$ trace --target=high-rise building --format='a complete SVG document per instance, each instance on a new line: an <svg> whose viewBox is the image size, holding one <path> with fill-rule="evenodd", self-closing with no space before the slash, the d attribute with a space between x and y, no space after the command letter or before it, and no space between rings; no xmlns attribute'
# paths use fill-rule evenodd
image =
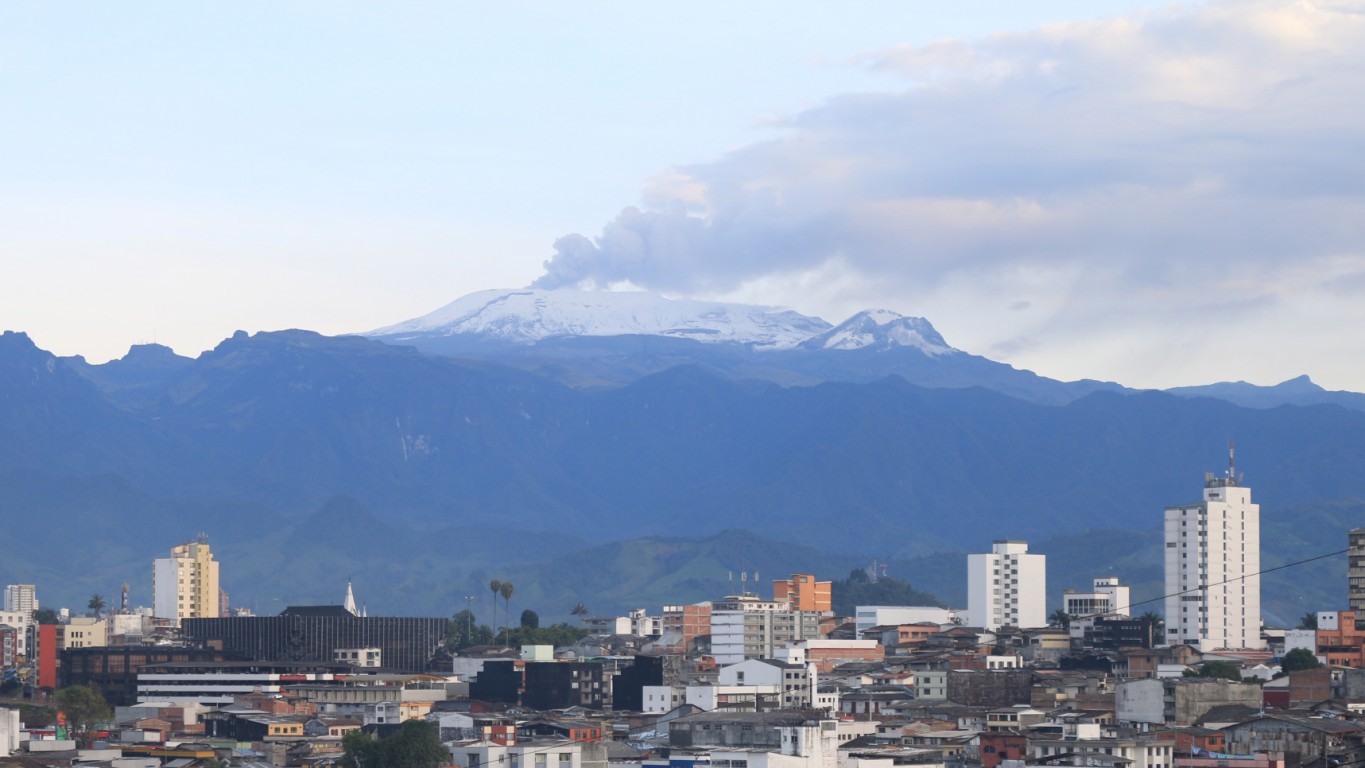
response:
<svg viewBox="0 0 1365 768"><path fill-rule="evenodd" d="M1365 528L1357 528L1348 532L1348 604L1356 617L1355 621L1357 630L1365 630Z"/></svg>
<svg viewBox="0 0 1365 768"><path fill-rule="evenodd" d="M1166 641L1170 644L1187 644L1205 651L1217 649L1257 649L1265 647L1261 636L1259 506L1251 502L1251 493L1236 474L1230 449L1229 470L1224 478L1206 473L1202 501L1164 509Z"/></svg>
<svg viewBox="0 0 1365 768"><path fill-rule="evenodd" d="M219 563L215 561L206 537L201 536L195 540L172 548L170 558L155 558L153 568L153 603L154 615L159 618L173 619L177 625L185 618L219 618L222 599L219 583Z"/></svg>
<svg viewBox="0 0 1365 768"><path fill-rule="evenodd" d="M18 611L31 612L40 608L39 603L36 597L36 589L34 584L12 584L5 587L4 610L9 611Z"/></svg>
<svg viewBox="0 0 1365 768"><path fill-rule="evenodd" d="M1025 628L1046 626L1046 559L1044 555L1029 554L1027 542L1014 540L996 540L990 554L969 554L968 559L968 622L992 631L1006 625Z"/></svg>
<svg viewBox="0 0 1365 768"><path fill-rule="evenodd" d="M712 657L721 665L738 663L749 659L775 658L777 650L789 642L819 637L820 612L790 610L786 602L765 601L752 594L736 595L714 603L710 615L710 626Z"/></svg>

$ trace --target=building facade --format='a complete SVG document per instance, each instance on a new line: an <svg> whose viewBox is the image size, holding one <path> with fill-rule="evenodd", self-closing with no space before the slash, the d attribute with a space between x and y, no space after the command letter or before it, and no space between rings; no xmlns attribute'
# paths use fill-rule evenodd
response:
<svg viewBox="0 0 1365 768"><path fill-rule="evenodd" d="M1099 615L1110 616L1129 616L1129 587L1121 585L1117 577L1094 578L1091 592L1084 592L1068 589L1063 592L1063 611L1073 618L1085 618Z"/></svg>
<svg viewBox="0 0 1365 768"><path fill-rule="evenodd" d="M214 558L206 538L201 538L173 547L169 557L155 559L153 565L153 607L155 617L174 620L178 624L186 618L219 618L222 598L219 579L219 564Z"/></svg>
<svg viewBox="0 0 1365 768"><path fill-rule="evenodd" d="M1044 555L1029 554L1027 542L1014 540L996 540L990 554L972 554L968 556L968 622L991 631L1004 626L1027 627L1046 627L1046 560Z"/></svg>
<svg viewBox="0 0 1365 768"><path fill-rule="evenodd" d="M1219 649L1259 649L1265 646L1261 637L1259 507L1251 501L1251 489L1240 484L1231 465L1225 478L1206 473L1203 501L1169 508L1164 512L1166 641L1170 644L1187 644L1204 651Z"/></svg>
<svg viewBox="0 0 1365 768"><path fill-rule="evenodd" d="M718 664L734 664L748 659L775 658L778 650L790 642L820 637L820 613L788 610L785 602L765 601L753 595L730 596L715 603L711 615L711 639L712 655Z"/></svg>
<svg viewBox="0 0 1365 768"><path fill-rule="evenodd" d="M1358 629L1365 630L1365 528L1357 528L1348 532L1348 605L1356 617Z"/></svg>
<svg viewBox="0 0 1365 768"><path fill-rule="evenodd" d="M790 610L821 612L832 611L832 581L817 581L813 574L792 574L790 579L773 581L774 601L785 602Z"/></svg>
<svg viewBox="0 0 1365 768"><path fill-rule="evenodd" d="M36 597L36 587L32 584L15 584L5 586L4 610L31 613L41 607Z"/></svg>
<svg viewBox="0 0 1365 768"><path fill-rule="evenodd" d="M380 617L356 616L341 606L305 606L288 608L278 616L207 618L193 618L182 621L182 633L187 640L218 647L244 660L332 663L339 649L371 648L380 650L385 667L402 672L423 672L444 638L448 620L440 617Z"/></svg>

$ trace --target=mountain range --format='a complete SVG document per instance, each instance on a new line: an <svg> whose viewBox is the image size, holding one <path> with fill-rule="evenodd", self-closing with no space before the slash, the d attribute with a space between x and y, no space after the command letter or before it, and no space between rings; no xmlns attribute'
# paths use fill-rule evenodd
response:
<svg viewBox="0 0 1365 768"><path fill-rule="evenodd" d="M578 601L603 610L718 597L727 572L813 571L835 579L875 558L947 602L962 602L962 553L986 550L992 538L1027 538L1052 555L1050 592L1113 573L1133 583L1139 599L1160 592L1160 510L1198 498L1204 471L1218 468L1229 435L1241 446L1239 464L1263 509L1267 565L1340 549L1365 497L1365 419L1354 393L1326 393L1303 380L1268 389L1224 384L1169 393L1137 391L1104 382L1057 382L952 348L926 320L870 310L837 325L789 312L628 295L522 291L476 294L428 316L362 336L327 337L306 331L236 334L194 360L150 344L103 365L52 356L20 333L0 334L0 478L0 579L54 585L44 604L83 605L89 594L132 583L135 602L149 603L150 559L201 531L209 534L234 601L269 613L290 602L336 602L349 576L372 613L452 613L497 577L517 582L518 603L557 617ZM1267 616L1282 621L1342 602L1345 566L1312 565L1322 579L1267 578Z"/></svg>

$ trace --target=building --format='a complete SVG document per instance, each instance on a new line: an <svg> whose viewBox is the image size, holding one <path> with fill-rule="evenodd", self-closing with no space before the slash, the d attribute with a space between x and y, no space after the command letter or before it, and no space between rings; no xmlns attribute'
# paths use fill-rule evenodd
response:
<svg viewBox="0 0 1365 768"><path fill-rule="evenodd" d="M153 608L155 617L174 620L178 624L185 619L215 618L219 617L222 598L219 579L219 563L214 559L206 537L201 535L196 540L172 547L170 557L155 559L153 565Z"/></svg>
<svg viewBox="0 0 1365 768"><path fill-rule="evenodd" d="M29 653L28 640L31 629L34 625L32 612L26 611L2 611L0 615L0 623L14 628L17 632L17 654L28 659Z"/></svg>
<svg viewBox="0 0 1365 768"><path fill-rule="evenodd" d="M1073 618L1086 618L1099 615L1110 616L1129 616L1129 588L1120 584L1119 579L1115 577L1094 578L1091 592L1085 592L1069 589L1063 591L1063 611Z"/></svg>
<svg viewBox="0 0 1365 768"><path fill-rule="evenodd" d="M791 578L784 580L773 580L774 601L786 603L789 610L800 611L828 612L832 610L832 581L817 581L813 574L792 574Z"/></svg>
<svg viewBox="0 0 1365 768"><path fill-rule="evenodd" d="M862 639L867 631L877 627L930 623L940 626L953 623L957 617L953 610L934 606L855 606L855 628L856 638Z"/></svg>
<svg viewBox="0 0 1365 768"><path fill-rule="evenodd" d="M709 601L688 605L663 605L662 622L662 634L672 648L682 651L688 650L694 642L703 637L709 637L712 605Z"/></svg>
<svg viewBox="0 0 1365 768"><path fill-rule="evenodd" d="M996 540L990 554L972 554L968 556L968 620L970 624L994 631L1002 626L1033 627L1046 626L1046 560L1044 555L1028 554L1027 542L1015 540Z"/></svg>
<svg viewBox="0 0 1365 768"><path fill-rule="evenodd" d="M1365 528L1357 528L1348 532L1348 605L1357 618L1357 629L1365 630Z"/></svg>
<svg viewBox="0 0 1365 768"><path fill-rule="evenodd" d="M1165 615L1168 645L1187 644L1205 651L1220 649L1259 649L1265 646L1261 637L1259 507L1251 501L1250 489L1240 484L1230 453L1229 469L1225 478L1206 473L1203 501L1165 509Z"/></svg>
<svg viewBox="0 0 1365 768"><path fill-rule="evenodd" d="M188 640L219 648L241 660L334 663L338 649L379 649L384 667L401 672L424 672L433 654L444 639L449 619L438 617L382 617L356 616L341 605L288 607L277 616L236 616L220 618L187 618L182 623L182 634Z"/></svg>
<svg viewBox="0 0 1365 768"><path fill-rule="evenodd" d="M13 611L31 613L40 607L36 594L35 584L15 584L5 586L4 610L8 612Z"/></svg>
<svg viewBox="0 0 1365 768"><path fill-rule="evenodd" d="M57 625L57 647L59 651L74 648L81 648L102 647L108 645L107 638L107 626L104 620L91 617L75 617L67 624Z"/></svg>
<svg viewBox="0 0 1365 768"><path fill-rule="evenodd" d="M751 594L727 597L714 604L711 614L711 640L712 654L718 664L733 664L747 659L774 658L780 648L790 642L820 637L820 613L789 610L785 602L765 601Z"/></svg>

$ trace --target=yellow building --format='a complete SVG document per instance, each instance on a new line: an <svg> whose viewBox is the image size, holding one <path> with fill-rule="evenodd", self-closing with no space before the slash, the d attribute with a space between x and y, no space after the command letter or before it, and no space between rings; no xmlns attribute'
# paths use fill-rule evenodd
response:
<svg viewBox="0 0 1365 768"><path fill-rule="evenodd" d="M154 613L157 618L173 619L177 625L185 618L216 618L220 616L221 599L219 577L219 563L215 561L206 537L201 536L195 540L171 548L171 557L154 559L153 579Z"/></svg>

